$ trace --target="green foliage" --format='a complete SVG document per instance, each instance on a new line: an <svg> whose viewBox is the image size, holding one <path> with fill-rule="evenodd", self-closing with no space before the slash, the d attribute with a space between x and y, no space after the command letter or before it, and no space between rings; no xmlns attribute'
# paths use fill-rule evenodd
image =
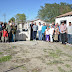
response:
<svg viewBox="0 0 72 72"><path fill-rule="evenodd" d="M45 21L50 22L54 21L56 16L58 16L65 13L72 11L72 7L71 9L72 4L62 3L62 2L59 4L56 3L52 4L48 4L46 3L44 7L42 5L41 8L38 12L38 18L39 18Z"/></svg>
<svg viewBox="0 0 72 72"><path fill-rule="evenodd" d="M11 22L13 19L13 22L15 22L15 18L13 16L9 21Z"/></svg>
<svg viewBox="0 0 72 72"><path fill-rule="evenodd" d="M0 55L4 53L2 52L0 52Z"/></svg>
<svg viewBox="0 0 72 72"><path fill-rule="evenodd" d="M18 22L25 22L26 20L26 16L23 12L23 14L16 14L16 16L15 17Z"/></svg>
<svg viewBox="0 0 72 72"><path fill-rule="evenodd" d="M0 58L0 63L8 61L11 59L11 56L4 56Z"/></svg>

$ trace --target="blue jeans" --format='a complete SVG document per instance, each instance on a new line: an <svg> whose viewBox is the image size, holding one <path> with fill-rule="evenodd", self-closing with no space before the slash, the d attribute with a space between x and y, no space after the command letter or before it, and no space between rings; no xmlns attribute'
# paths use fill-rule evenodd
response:
<svg viewBox="0 0 72 72"><path fill-rule="evenodd" d="M36 39L36 37L37 31L33 31L33 39L37 40Z"/></svg>
<svg viewBox="0 0 72 72"><path fill-rule="evenodd" d="M44 42L45 40L45 35L46 34L42 33L43 39Z"/></svg>
<svg viewBox="0 0 72 72"><path fill-rule="evenodd" d="M68 43L71 44L72 44L72 34L68 34L67 36L68 40Z"/></svg>
<svg viewBox="0 0 72 72"><path fill-rule="evenodd" d="M42 40L42 31L38 31L39 40Z"/></svg>

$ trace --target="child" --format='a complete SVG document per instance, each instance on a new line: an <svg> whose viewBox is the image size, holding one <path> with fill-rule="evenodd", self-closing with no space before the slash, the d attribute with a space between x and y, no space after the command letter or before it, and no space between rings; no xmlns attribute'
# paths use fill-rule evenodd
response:
<svg viewBox="0 0 72 72"><path fill-rule="evenodd" d="M8 34L8 33L5 28L3 31L3 43L4 41L7 42Z"/></svg>
<svg viewBox="0 0 72 72"><path fill-rule="evenodd" d="M46 31L45 29L46 41L50 42L49 41L49 28L47 27Z"/></svg>

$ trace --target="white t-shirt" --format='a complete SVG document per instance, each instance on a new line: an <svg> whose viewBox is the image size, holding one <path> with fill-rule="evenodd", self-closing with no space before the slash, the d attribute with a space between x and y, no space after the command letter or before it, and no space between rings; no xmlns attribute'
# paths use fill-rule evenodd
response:
<svg viewBox="0 0 72 72"><path fill-rule="evenodd" d="M38 31L41 31L42 29L42 25L38 25Z"/></svg>
<svg viewBox="0 0 72 72"><path fill-rule="evenodd" d="M46 28L45 32L46 30L46 35L49 35L49 29L48 32Z"/></svg>
<svg viewBox="0 0 72 72"><path fill-rule="evenodd" d="M51 36L53 34L54 28L50 28L49 32Z"/></svg>
<svg viewBox="0 0 72 72"><path fill-rule="evenodd" d="M72 25L67 27L67 32L68 34L72 34Z"/></svg>

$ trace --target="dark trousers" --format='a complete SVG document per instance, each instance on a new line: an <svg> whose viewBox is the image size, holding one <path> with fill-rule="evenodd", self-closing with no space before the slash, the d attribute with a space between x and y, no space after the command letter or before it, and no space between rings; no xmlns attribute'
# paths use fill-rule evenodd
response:
<svg viewBox="0 0 72 72"><path fill-rule="evenodd" d="M2 34L0 31L0 39L1 41Z"/></svg>
<svg viewBox="0 0 72 72"><path fill-rule="evenodd" d="M58 36L58 39L60 43L61 41L61 32Z"/></svg>
<svg viewBox="0 0 72 72"><path fill-rule="evenodd" d="M65 33L61 33L61 38L62 44L65 44Z"/></svg>
<svg viewBox="0 0 72 72"><path fill-rule="evenodd" d="M42 35L43 41L45 41L45 34L43 32Z"/></svg>
<svg viewBox="0 0 72 72"><path fill-rule="evenodd" d="M33 39L37 40L36 39L36 37L37 31L33 31Z"/></svg>

